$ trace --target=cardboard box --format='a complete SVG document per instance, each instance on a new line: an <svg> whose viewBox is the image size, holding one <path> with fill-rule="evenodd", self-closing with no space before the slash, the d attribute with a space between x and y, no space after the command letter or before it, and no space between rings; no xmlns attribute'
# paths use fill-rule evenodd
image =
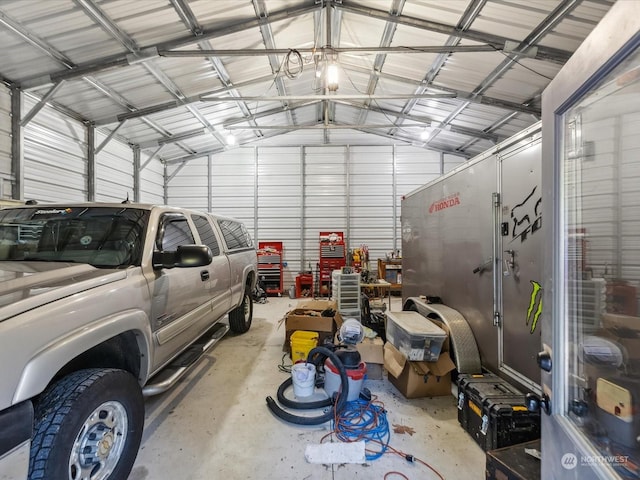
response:
<svg viewBox="0 0 640 480"><path fill-rule="evenodd" d="M361 356L361 360L365 362L367 367L367 379L374 380L381 380L383 377L384 351L384 343L380 337L376 337L372 339L366 338L360 343L356 347Z"/></svg>
<svg viewBox="0 0 640 480"><path fill-rule="evenodd" d="M451 395L451 371L455 369L455 365L451 359L448 352L442 352L436 362L409 362L404 354L397 350L391 343L387 342L384 347L384 365L389 374L387 379L407 398L414 398Z"/></svg>
<svg viewBox="0 0 640 480"><path fill-rule="evenodd" d="M336 302L325 300L308 300L299 302L295 309L291 310L285 317L285 341L283 347L283 351L290 352L290 337L293 332L299 330L318 332L319 336L318 341L318 345L320 346L327 342L332 342L337 328L342 324L342 319L337 310ZM328 309L332 309L335 313L333 317L325 317L320 314Z"/></svg>
<svg viewBox="0 0 640 480"><path fill-rule="evenodd" d="M356 345L357 349L361 356L361 360L368 364L370 363L379 364L384 364L384 343L380 337L376 337L374 338L366 338L360 343Z"/></svg>

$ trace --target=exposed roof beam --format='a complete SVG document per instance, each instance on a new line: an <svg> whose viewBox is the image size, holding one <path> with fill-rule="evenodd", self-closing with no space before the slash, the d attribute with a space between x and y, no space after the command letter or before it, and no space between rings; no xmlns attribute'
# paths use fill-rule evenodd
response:
<svg viewBox="0 0 640 480"><path fill-rule="evenodd" d="M202 35L203 30L202 26L198 22L196 17L186 1L184 0L170 0L171 3L174 9L184 24L188 27L191 32L193 36L198 37Z"/></svg>
<svg viewBox="0 0 640 480"><path fill-rule="evenodd" d="M254 11L259 21L259 27L263 40L264 45L268 49L275 49L275 42L270 23L263 21L269 17L267 10L266 3L262 0L253 0ZM287 91L286 86L282 77L276 75L280 70L280 62L278 56L274 54L270 54L268 57L272 73L277 76L275 78L275 85L280 96L287 96ZM293 124L297 123L295 118L292 112L288 110L287 114L291 123Z"/></svg>
<svg viewBox="0 0 640 480"><path fill-rule="evenodd" d="M273 81L273 75L268 75L251 80L236 84L232 87L218 89L207 93L184 98L182 101L176 100L160 103L162 104L152 105L129 112L124 113L113 116L96 119L95 125L107 125L119 122L125 119L129 119L136 118L173 109L180 106L184 106L201 101L200 97L203 95L211 95L229 93L235 88L239 88L247 86L251 86L263 82L269 82ZM238 97L233 97L236 101Z"/></svg>
<svg viewBox="0 0 640 480"><path fill-rule="evenodd" d="M500 99L481 95L475 95L472 93L443 86L435 83L427 85L424 85L422 81L418 81L383 72L379 72L378 76L403 84L411 84L424 87L422 92L429 88L454 94L458 98L467 100L474 103L489 105L509 110L513 110L524 113L540 115L540 108L533 107L525 103L521 104ZM355 65L343 63L342 67L347 70L368 74L368 69Z"/></svg>
<svg viewBox="0 0 640 480"><path fill-rule="evenodd" d="M420 122L422 127L430 127L434 122L439 123L435 118L407 114L377 107L369 106L368 110L375 113L379 113L386 116L392 116L399 119L407 120L416 122ZM496 143L505 138L494 134L479 130L458 126L450 125L449 131L475 138L488 140ZM336 102L351 107L361 109L365 108L363 105L352 102ZM390 125L392 127L401 129L407 127L407 125Z"/></svg>
<svg viewBox="0 0 640 480"><path fill-rule="evenodd" d="M517 46L512 55L508 55L506 59L499 65L476 87L472 93L474 97L481 94L497 81L519 58L526 56L526 52L540 40L549 32L564 18L568 15L580 4L582 0L564 0L535 28L531 32L523 41L517 42ZM442 122L442 125L447 125L471 103L467 101L460 106ZM426 140L427 144L439 134L439 130L435 129Z"/></svg>
<svg viewBox="0 0 640 480"><path fill-rule="evenodd" d="M171 158L163 160L166 165L184 164L186 162L207 156L216 154L231 150L229 147L218 147L191 154L183 157ZM253 143L257 141L277 136L281 134L281 131L274 130L273 132L269 132L265 133L263 137L257 138L252 139L250 142L246 142L241 145L238 145L238 147L244 145Z"/></svg>
<svg viewBox="0 0 640 480"><path fill-rule="evenodd" d="M72 79L100 71L123 66L140 61L144 61L153 57L154 52L165 50L171 50L196 43L198 41L216 38L254 28L259 27L261 23L271 23L286 19L289 19L312 12L318 9L317 5L306 4L300 7L281 10L270 14L268 18L244 20L236 23L227 24L223 27L204 31L197 39L191 35L140 49L137 55L131 55L126 53L114 55L95 61L79 64L73 68L51 73L47 75L34 77L25 80L19 85L24 89L30 89L57 82L62 79Z"/></svg>
<svg viewBox="0 0 640 480"><path fill-rule="evenodd" d="M521 43L517 40L481 32L471 30L461 31L452 26L405 15L390 15L387 11L370 8L343 0L340 4L335 4L336 7L348 12L374 18L382 21L391 22L448 35L452 35L466 39L494 45L504 45L509 42ZM537 59L552 61L557 63L564 64L572 54L566 51L550 47L538 46L535 55Z"/></svg>
<svg viewBox="0 0 640 480"><path fill-rule="evenodd" d="M472 0L468 5L456 26L456 31L467 31L480 13L487 0ZM440 53L432 63L430 67L422 81L422 84L417 87L414 93L419 94L424 93L429 85L431 85L449 57L451 53ZM450 35L445 42L445 45L458 47L461 40L460 36ZM418 102L418 99L410 99L402 109L403 113L410 113ZM393 134L396 131L392 129L389 133Z"/></svg>
<svg viewBox="0 0 640 480"><path fill-rule="evenodd" d="M257 126L259 127L237 125L224 127L229 130L249 130L254 129L277 130L297 130L301 129L312 130L320 130L324 128L331 129L347 130L348 129L378 129L376 128L388 129L395 126L392 124L368 124L364 125L354 124L332 124L317 123L319 124L305 125L279 125ZM426 126L422 123L412 124L403 125L403 128L419 128L423 129Z"/></svg>
<svg viewBox="0 0 640 480"><path fill-rule="evenodd" d="M141 50L134 40L124 32L91 0L74 0L75 3L82 7L89 16L95 21L109 34L118 41L134 55ZM186 97L175 83L159 68L152 61L142 63L144 68L173 96L180 102ZM186 105L186 107L198 121L208 128L211 133L221 145L225 143L220 135L206 119L200 113L194 105ZM186 151L192 151L188 146L178 145Z"/></svg>
<svg viewBox="0 0 640 480"><path fill-rule="evenodd" d="M383 99L399 99L416 98L415 94L375 94L371 95L365 94L329 94L327 95L285 95L263 96L251 96L239 97L244 101L257 101L261 102L280 101L288 101L293 100L297 101L314 100L343 100L370 99L374 100ZM239 100L235 97L229 97L201 96L200 100L204 102L231 102ZM449 93L439 94L441 93L427 94L418 95L417 98L429 99L444 98L456 98L455 94Z"/></svg>
<svg viewBox="0 0 640 480"><path fill-rule="evenodd" d="M17 34L32 46L38 49L50 57L53 58L68 68L75 66L67 57L57 50L52 47L46 42L26 29L23 25L13 19L2 12L0 12L0 23Z"/></svg>
<svg viewBox="0 0 640 480"><path fill-rule="evenodd" d="M196 17L188 4L185 0L170 0L174 8L184 23L195 37L200 37L204 29L199 23ZM221 60L215 56L210 55L206 55L213 69L216 73L219 79L224 86L229 89L230 94L235 97L239 96L239 92L233 86L230 76ZM246 103L239 101L235 103L246 118L250 117L251 113ZM198 42L200 48L199 52L207 51L211 51L211 47L210 40L206 39ZM262 133L258 131L257 134L262 137ZM256 121L250 120L254 126Z"/></svg>
<svg viewBox="0 0 640 480"><path fill-rule="evenodd" d="M158 56L179 58L186 57L223 57L281 55L285 55L295 50L302 54L319 54L370 53L397 54L442 53L461 53L494 52L501 49L490 45L483 45L449 46L445 45L425 46L414 46L344 47L336 48L330 47L308 48L298 48L294 49L284 48L242 49L176 50L158 50Z"/></svg>
<svg viewBox="0 0 640 480"><path fill-rule="evenodd" d="M75 4L82 8L85 14L92 19L107 33L112 37L117 40L128 50L132 52L137 52L139 49L134 40L118 27L118 25L101 9L91 0L73 0Z"/></svg>
<svg viewBox="0 0 640 480"><path fill-rule="evenodd" d="M374 60L372 71L369 72L369 78L366 92L370 95L374 93L379 81L379 77L377 73L382 71L386 58L386 54L382 53L378 53ZM389 47L390 46L397 27L397 23L390 22L386 22L384 30L380 42L380 46L385 47ZM389 16L397 16L401 14L403 7L404 9L405 0L393 0L392 5L389 11ZM364 109L360 111L360 115L357 124L365 124L368 111ZM368 106L370 102L370 99L365 100L365 105Z"/></svg>
<svg viewBox="0 0 640 480"><path fill-rule="evenodd" d="M140 143L139 146L142 149L155 148L169 144L204 135L206 132L205 128L201 128L179 134L176 134L169 137L165 137Z"/></svg>
<svg viewBox="0 0 640 480"><path fill-rule="evenodd" d="M428 150L459 156L466 158L470 157L469 155L459 151L455 150L440 149L428 146L425 144L416 140L415 138L406 137L402 135L397 134L393 135L375 130L372 130L356 128L358 130L362 132L380 136L398 141L404 142L411 145Z"/></svg>
<svg viewBox="0 0 640 480"><path fill-rule="evenodd" d="M281 106L276 108L267 110L254 114L249 117L243 118L235 118L229 119L223 123L223 128L228 128L228 127L242 123L251 122L255 122L257 119L284 113L286 108ZM300 108L309 106L313 106L321 103L321 100L316 100L312 101L309 101L297 103L293 103L289 104L287 108L294 110Z"/></svg>

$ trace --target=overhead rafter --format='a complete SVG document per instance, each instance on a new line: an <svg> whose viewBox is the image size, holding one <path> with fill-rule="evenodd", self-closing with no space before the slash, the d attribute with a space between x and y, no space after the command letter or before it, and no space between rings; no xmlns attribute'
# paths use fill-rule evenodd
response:
<svg viewBox="0 0 640 480"><path fill-rule="evenodd" d="M441 52L432 63L421 83L413 93L420 94L425 92L428 86L433 84L433 83L451 53ZM467 31L480 13L487 0L472 0L468 5L456 27L456 31ZM445 45L453 47L457 47L462 39L456 35L452 35L445 41ZM403 113L410 113L419 101L416 99L410 99L405 105L402 110ZM388 133L394 134L396 130L392 130ZM402 123L401 119L398 123Z"/></svg>
<svg viewBox="0 0 640 480"><path fill-rule="evenodd" d="M262 24L268 24L310 13L318 9L317 5L304 5L299 7L286 9L271 13L265 18L256 18L228 24L223 27L203 31L197 40L191 35L165 42L140 48L135 53L114 55L90 62L77 64L73 68L51 73L47 75L32 77L21 82L21 88L28 89L39 87L64 79L68 80L105 70L142 62L157 57L159 51L164 50L168 51L190 45L197 41L208 40L252 29L258 27Z"/></svg>
<svg viewBox="0 0 640 480"><path fill-rule="evenodd" d="M283 101L298 100L296 101L315 100L329 100L384 99L396 99L419 98L425 99L448 98L453 98L457 95L450 93L430 93L417 96L413 94L336 94L314 95L281 95L259 96L244 96L239 98L244 101L257 101L262 102ZM231 102L236 100L236 97L216 96L210 96L201 96L200 100L204 102Z"/></svg>
<svg viewBox="0 0 640 480"><path fill-rule="evenodd" d="M367 7L343 0L341 3L335 2L335 7L348 12L365 16L388 22L393 22L404 25L448 35L457 36L461 38L494 45L519 44L521 43L517 40L481 32L470 30L460 31L455 28L448 25L405 15L392 15L385 11ZM539 46L535 49L528 50L531 55L535 52L534 58L541 60L545 60L563 64L569 59L572 53L551 47Z"/></svg>
<svg viewBox="0 0 640 480"><path fill-rule="evenodd" d="M374 94L379 81L379 77L377 73L382 71L386 58L386 54L382 53L378 53L375 58L373 65L372 71L369 72L369 78L366 92L370 95ZM388 47L390 46L398 24L391 22L386 22L382 37L380 42L381 46ZM393 0L392 5L389 11L389 16L397 16L401 13L405 3L405 0ZM364 109L360 111L360 115L357 123L361 124L365 123L368 111ZM365 107L370 104L371 98L365 100Z"/></svg>
<svg viewBox="0 0 640 480"><path fill-rule="evenodd" d="M518 43L513 55L509 56L499 65L476 87L472 93L473 97L480 95L496 82L519 58L526 56L526 52L533 46L534 46L564 18L568 15L580 4L582 0L563 0L537 27L533 29L525 39ZM471 103L467 101L462 104L441 123L446 126L451 123L459 113L461 113ZM439 134L439 130L434 130L426 140L427 144L431 141Z"/></svg>
<svg viewBox="0 0 640 480"><path fill-rule="evenodd" d="M500 49L490 45L444 46L437 45L427 46L422 45L418 46L403 46L393 47L389 46L367 47L350 47L338 48L330 47L308 48L294 48L234 49L186 50L158 50L158 56L176 58L205 57L213 56L218 57L285 55L293 51L303 54L332 54L355 53L410 54L437 53L467 53L494 52Z"/></svg>
<svg viewBox="0 0 640 480"><path fill-rule="evenodd" d="M471 92L468 92L452 88L435 83L427 84L425 80L419 81L384 72L377 73L380 78L386 79L403 84L408 84L420 87L420 90L416 89L414 93L416 95L423 93L429 88L439 91L452 93L457 98L467 100L473 103L488 105L493 106L507 110L514 110L523 113L533 114L539 116L541 113L540 109L525 103L521 104L483 95L475 95ZM347 64L343 62L341 67L347 71L351 71L368 74L370 70L353 64Z"/></svg>
<svg viewBox="0 0 640 480"><path fill-rule="evenodd" d="M432 117L428 117L416 115L412 115L372 106L365 107L361 104L354 102L337 102L350 107L360 109L366 108L371 112L378 113L388 117L393 117L399 119L412 121L421 123L423 127L429 127L434 123L439 124L438 120ZM452 125L450 125L449 131L474 138L487 140L496 143L505 138L494 134L488 133L484 131ZM398 125L394 124L390 127L399 128L403 128L407 125Z"/></svg>

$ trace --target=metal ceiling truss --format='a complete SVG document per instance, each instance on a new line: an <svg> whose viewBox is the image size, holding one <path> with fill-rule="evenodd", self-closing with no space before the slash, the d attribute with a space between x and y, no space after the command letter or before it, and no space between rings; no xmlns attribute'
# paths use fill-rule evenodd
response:
<svg viewBox="0 0 640 480"><path fill-rule="evenodd" d="M480 95L496 82L499 78L521 58L526 55L533 47L538 48L537 43L558 24L561 20L567 16L578 6L582 3L582 0L564 0L521 42L519 42L512 55L508 55L480 84L472 93L473 96ZM460 113L470 105L471 101L465 101L448 116L441 124L441 126L449 125L455 118ZM427 145L438 135L441 129L437 128L430 133L426 141Z"/></svg>
<svg viewBox="0 0 640 480"><path fill-rule="evenodd" d="M470 30L462 31L448 25L404 15L393 15L385 11L367 7L344 1L339 3L333 2L335 7L351 13L357 14L377 19L382 21L391 22L416 28L452 36L457 36L463 39L471 40L492 45L507 45L515 43L520 45L519 41L505 37ZM538 46L534 49L530 49L527 53L537 59L554 62L560 64L564 64L572 54L570 52L550 47Z"/></svg>
<svg viewBox="0 0 640 480"><path fill-rule="evenodd" d="M414 92L417 95L422 94L427 90L428 86L432 85L438 74L450 55L442 52L436 58L427 72L421 83ZM476 19L486 2L486 0L473 0L467 7L460 20L456 26L455 30L463 32L469 29L474 20ZM461 40L461 36L452 35L445 41L445 45L453 47L457 46ZM411 99L405 105L402 110L403 113L409 114L418 102L418 99ZM389 133L393 135L396 130L392 129ZM403 119L399 119L398 123L402 125Z"/></svg>
<svg viewBox="0 0 640 480"><path fill-rule="evenodd" d="M370 72L368 84L366 92L371 95L375 92L379 79L378 73L382 71L384 63L386 60L386 53L378 53L375 58L372 71ZM380 43L381 47L388 47L390 46L398 24L391 22L386 22ZM390 16L399 16L405 4L405 0L393 0L389 13ZM362 124L366 122L367 110L362 109L357 123ZM369 106L371 98L364 101L365 107Z"/></svg>
<svg viewBox="0 0 640 480"><path fill-rule="evenodd" d="M15 21L0 12L0 23L11 29L32 45L63 66L63 70L48 75L29 78L17 86L24 90L53 84L34 108L23 117L25 126L48 101L55 107L53 98L65 81L81 78L94 88L129 111L114 117L98 119L91 123L97 126L118 123L98 149L103 148L128 119L138 119L162 135L159 139L141 143L141 148L158 147L151 157L159 156L162 146L175 142L187 155L171 162L179 162L226 150L225 141L221 134L198 110L197 102L233 102L244 117L224 122L229 128L245 121L249 126L232 128L253 130L257 138L271 137L287 130L325 127L324 140L329 143L329 129L348 128L415 144L415 140L400 134L401 128L416 128L416 125L403 125L403 121L426 122L427 118L410 114L421 99L455 97L464 101L443 121L438 123L425 144L426 148L442 128L473 138L459 148L463 150L480 139L496 142L501 138L491 132L521 112L540 117L540 109L534 106L538 98L519 104L485 96L484 92L521 58L527 57L564 64L571 52L539 45L539 41L580 4L583 0L565 0L521 42L504 37L471 30L471 26L487 0L475 0L470 3L455 27L401 14L406 0L394 0L388 12L341 0L316 0L297 7L268 13L265 0L251 0L256 17L209 30L200 25L186 0L169 0L176 13L189 31L191 35L141 48L92 0L72 0L81 10L129 52L78 65ZM368 74L369 78L366 95L329 95L325 85L324 95L288 95L278 56L289 53L290 49L276 49L271 24L310 13L314 14L314 48L301 48L298 52L328 55L371 52L377 54L372 69L340 62L344 70ZM140 63L176 100L139 109L117 92L90 76L93 73ZM470 93L435 84L438 73L453 52L493 52L501 49L507 58ZM223 87L209 93L187 97L169 77L157 66L153 59L163 57L207 57ZM344 12L374 18L386 23L379 47L334 48L340 41L342 16ZM382 71L387 54L438 53L422 81L414 81ZM234 85L220 57L267 55L273 74ZM487 129L480 131L451 125L455 117L472 103L489 105L511 111ZM449 35L444 45L409 47L391 47L398 24ZM184 106L204 128L175 135L146 116ZM215 50L209 40L259 27L265 49ZM376 95L375 91L380 77L404 84L415 84L415 90L412 94ZM206 152L196 152L179 141L203 134L206 129L221 146ZM341 103L361 110L357 125L335 125L335 105ZM244 97L238 92L240 88L265 82L275 83L278 95ZM317 104L319 125L296 125L295 109ZM400 113L372 106L371 102L378 99L408 99ZM290 126L259 127L256 119L286 113ZM283 106L258 113L251 113L249 101L279 101ZM388 125L365 124L369 110L397 119ZM461 39L471 40L482 45L460 46ZM324 45L317 45L322 35L322 13L324 13ZM199 50L174 50L194 44L198 45ZM465 156L463 152L435 150ZM361 105L352 100L365 100ZM389 128L388 132L380 132L381 128ZM70 112L74 118L80 117L74 112Z"/></svg>

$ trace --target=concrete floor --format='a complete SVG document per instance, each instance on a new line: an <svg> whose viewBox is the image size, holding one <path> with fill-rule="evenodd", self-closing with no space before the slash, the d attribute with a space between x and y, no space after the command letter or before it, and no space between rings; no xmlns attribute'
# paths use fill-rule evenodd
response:
<svg viewBox="0 0 640 480"><path fill-rule="evenodd" d="M240 336L228 335L172 390L147 400L145 430L140 451L129 480L155 480L278 479L285 480L402 479L437 479L437 475L419 463L410 464L398 455L389 454L365 464L310 464L305 459L306 445L317 445L330 430L329 423L314 427L297 426L278 419L267 409L265 397L276 396L277 388L289 375L278 370L283 358L284 324L278 325L285 313L295 307L298 301L287 298L270 297L267 303L255 305L254 318L250 332ZM388 423L392 429L390 444L393 448L412 455L428 463L447 479L484 480L485 453L458 424L456 402L453 396L407 400L386 380L382 380L365 380L365 384L386 406ZM393 425L409 427L416 433L393 433ZM393 297L391 310L400 311L400 297ZM400 472L405 476L393 475L384 476L390 472Z"/></svg>

